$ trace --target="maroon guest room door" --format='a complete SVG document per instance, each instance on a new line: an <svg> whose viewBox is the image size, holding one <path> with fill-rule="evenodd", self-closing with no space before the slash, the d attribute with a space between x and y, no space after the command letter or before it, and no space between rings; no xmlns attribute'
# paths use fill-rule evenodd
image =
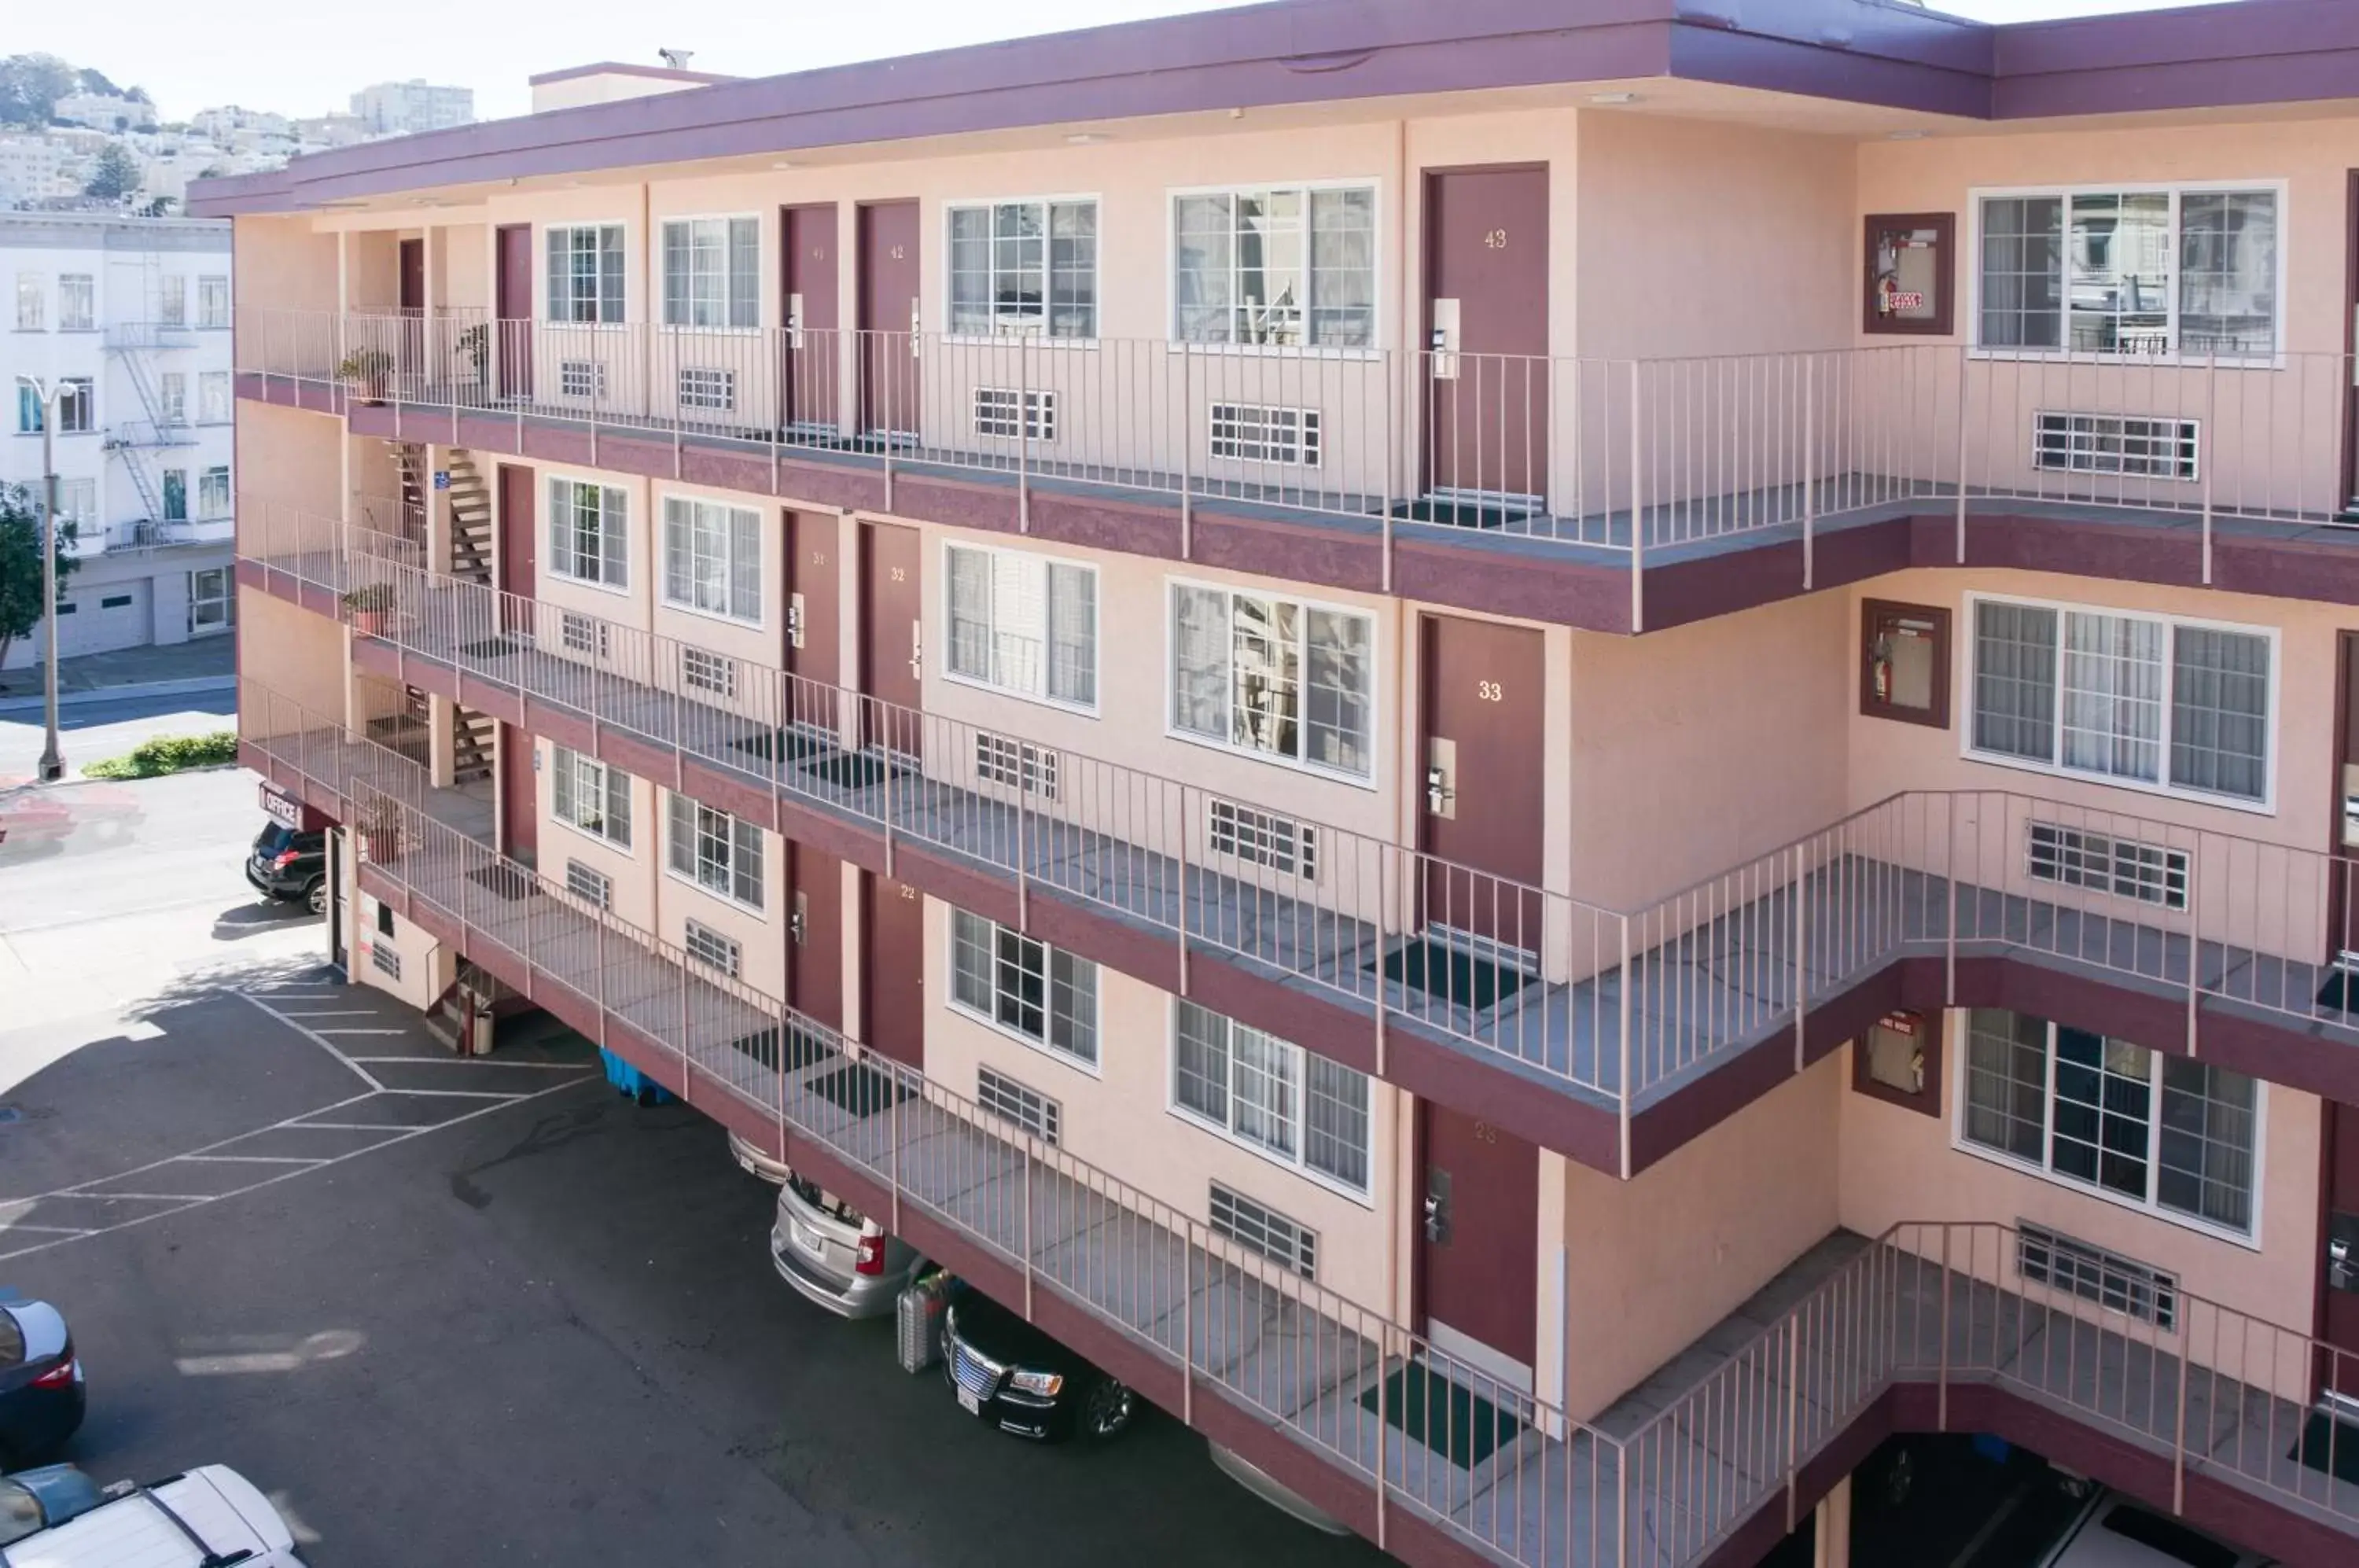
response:
<svg viewBox="0 0 2359 1568"><path fill-rule="evenodd" d="M537 866L537 799L534 744L529 733L503 722L499 728L497 740L502 854L527 866Z"/></svg>
<svg viewBox="0 0 2359 1568"><path fill-rule="evenodd" d="M506 397L528 397L532 392L533 233L531 224L509 224L496 229L495 311L497 342L496 368L499 394Z"/></svg>
<svg viewBox="0 0 2359 1568"><path fill-rule="evenodd" d="M1476 1117L1421 1099L1418 1105L1425 1179L1418 1255L1419 1316L1438 1347L1507 1377L1502 1359L1528 1373L1535 1366L1538 1235L1538 1154L1536 1146ZM1473 1345L1495 1353L1486 1358Z"/></svg>
<svg viewBox="0 0 2359 1568"><path fill-rule="evenodd" d="M1426 319L1428 354L1424 376L1425 485L1433 496L1493 502L1520 513L1547 493L1549 405L1549 172L1544 166L1431 171L1425 183Z"/></svg>
<svg viewBox="0 0 2359 1568"><path fill-rule="evenodd" d="M783 634L781 666L795 678L788 725L832 735L838 723L835 693L841 679L841 520L835 514L785 511L783 515L788 607Z"/></svg>
<svg viewBox="0 0 2359 1568"><path fill-rule="evenodd" d="M783 321L787 328L782 364L785 423L790 428L834 433L840 426L838 345L840 339L837 207L831 204L785 207L781 210Z"/></svg>
<svg viewBox="0 0 2359 1568"><path fill-rule="evenodd" d="M2322 1390L2333 1395L2346 1420L2354 1424L2337 1440L2337 1451L2359 1443L2359 1105L2325 1102L2327 1150L2322 1206L2326 1212L2319 1334L2332 1350L2321 1354L2319 1379Z"/></svg>
<svg viewBox="0 0 2359 1568"><path fill-rule="evenodd" d="M863 691L875 701L864 704L863 745L913 757L922 755L919 713L923 663L921 537L914 528L875 523L864 525L863 596Z"/></svg>
<svg viewBox="0 0 2359 1568"><path fill-rule="evenodd" d="M919 313L920 236L918 201L863 204L859 209L861 367L860 408L862 432L875 437L914 436L919 429L919 335L922 325Z"/></svg>
<svg viewBox="0 0 2359 1568"><path fill-rule="evenodd" d="M1422 888L1424 921L1453 940L1473 936L1517 953L1539 949L1542 914L1536 894L1543 871L1544 790L1540 740L1545 711L1545 643L1539 630L1429 615L1420 622L1420 705L1424 733L1420 847L1430 855ZM1438 961L1428 958L1428 990L1485 1008L1501 999L1467 987L1505 984L1504 977L1440 975Z"/></svg>
<svg viewBox="0 0 2359 1568"><path fill-rule="evenodd" d="M790 840L786 843L791 898L787 971L789 1004L810 1018L836 1029L842 1028L843 908L842 862L832 855Z"/></svg>
<svg viewBox="0 0 2359 1568"><path fill-rule="evenodd" d="M503 629L529 632L534 628L530 604L522 603L537 596L537 471L525 465L502 463L497 468L497 586L504 594L514 596L501 600Z"/></svg>
<svg viewBox="0 0 2359 1568"><path fill-rule="evenodd" d="M926 1007L924 982L924 900L915 887L872 872L863 874L863 942L861 969L864 1002L862 1035L866 1045L904 1064L923 1068Z"/></svg>
<svg viewBox="0 0 2359 1568"><path fill-rule="evenodd" d="M399 371L406 380L417 377L423 368L425 354L424 333L426 268L426 243L421 237L398 241L398 312L402 320Z"/></svg>

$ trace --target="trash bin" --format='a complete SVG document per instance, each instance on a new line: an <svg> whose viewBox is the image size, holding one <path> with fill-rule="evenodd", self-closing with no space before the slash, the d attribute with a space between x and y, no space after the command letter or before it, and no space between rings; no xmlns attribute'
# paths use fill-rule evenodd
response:
<svg viewBox="0 0 2359 1568"><path fill-rule="evenodd" d="M909 1284L897 1299L897 1337L898 1360L904 1370L916 1375L938 1363L941 1353L942 1325L947 1301L949 1275L937 1269Z"/></svg>

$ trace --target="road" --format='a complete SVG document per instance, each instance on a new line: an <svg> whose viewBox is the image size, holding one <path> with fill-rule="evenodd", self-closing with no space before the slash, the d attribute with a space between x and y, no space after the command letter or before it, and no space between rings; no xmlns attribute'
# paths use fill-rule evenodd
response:
<svg viewBox="0 0 2359 1568"><path fill-rule="evenodd" d="M298 908L263 901L243 879L243 856L262 822L254 775L226 768L126 782L82 781L0 797L0 821L9 831L0 848L0 1090L81 1044L148 1028L142 1015L152 999L212 966L317 954L324 943L322 925Z"/></svg>
<svg viewBox="0 0 2359 1568"><path fill-rule="evenodd" d="M71 777L90 762L123 756L149 737L195 735L235 727L235 692L223 691L77 703L60 709L60 747ZM38 709L0 713L0 786L34 776L44 744L43 714Z"/></svg>

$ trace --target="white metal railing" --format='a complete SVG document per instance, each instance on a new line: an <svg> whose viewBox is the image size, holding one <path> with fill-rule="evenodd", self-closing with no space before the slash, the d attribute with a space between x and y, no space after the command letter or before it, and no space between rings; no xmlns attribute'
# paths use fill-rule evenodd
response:
<svg viewBox="0 0 2359 1568"><path fill-rule="evenodd" d="M1314 864L1256 865L1213 834L1215 802L1264 809L1176 779L884 701L582 613L423 571L417 543L253 500L240 552L273 572L334 593L355 632L656 750L694 792L701 776L820 811L995 875L1014 892L1020 920L1035 894L1076 901L1171 938L1180 964L1190 952L1218 953L1522 1067L1613 1106L1626 1130L1632 1111L1738 1050L1778 1032L1897 957L1942 959L1952 1000L1960 953L2018 952L2185 996L2190 1047L2207 1006L2246 1008L2302 1026L2359 1030L2359 987L2343 987L2329 961L2359 946L2354 862L2342 856L2001 789L1904 792L1658 899L1625 910L1440 860L1397 844L1321 823ZM1033 770L1005 765L1008 742L1035 748ZM2158 859L2177 884L2158 888L2136 872Z"/></svg>
<svg viewBox="0 0 2359 1568"><path fill-rule="evenodd" d="M1022 523L1037 482L1177 498L1184 533L1195 501L1244 500L1280 508L1530 536L1635 557L1771 528L1799 531L1809 550L1821 525L1896 506L1954 515L1962 536L1984 501L2200 517L2208 555L2213 518L2334 521L2349 504L2341 457L2353 360L2343 353L2281 354L2265 362L1987 354L1958 345L1917 343L1782 354L1669 359L1549 358L1354 349L1258 349L1137 340L493 321L477 312L343 314L240 309L237 365L245 374L389 406L430 440L433 416L489 415L719 443L763 454L902 470L985 471L1015 484Z"/></svg>
<svg viewBox="0 0 2359 1568"><path fill-rule="evenodd" d="M2359 1359L2303 1334L2186 1293L2142 1317L2023 1273L2021 1236L1999 1223L1903 1223L1859 1251L1693 1385L1635 1426L1616 1432L1491 1378L1392 1322L1214 1234L1203 1224L741 983L364 785L354 786L354 821L365 866L458 935L459 949L533 996L566 990L626 1028L624 1049L698 1099L718 1089L797 1142L821 1147L889 1194L891 1227L919 1211L1019 1279L1023 1313L1051 1291L1179 1376L1179 1416L1192 1423L1200 1390L1231 1401L1371 1491L1379 1545L1389 1509L1405 1508L1510 1563L1680 1567L1699 1562L1780 1493L1792 1508L1802 1468L1897 1382L1930 1384L1943 1427L1953 1388L1970 1383L2006 1388L2168 1458L2178 1509L2193 1472L2359 1531L2359 1486L2332 1480L2345 1434L2304 1423L2319 1390L2359 1390Z"/></svg>

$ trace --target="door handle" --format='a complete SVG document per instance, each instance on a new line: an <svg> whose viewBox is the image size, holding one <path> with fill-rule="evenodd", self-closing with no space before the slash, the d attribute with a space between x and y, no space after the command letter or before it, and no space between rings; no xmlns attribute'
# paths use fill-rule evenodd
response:
<svg viewBox="0 0 2359 1568"><path fill-rule="evenodd" d="M804 295L799 292L789 295L787 323L789 348L799 350L803 345Z"/></svg>
<svg viewBox="0 0 2359 1568"><path fill-rule="evenodd" d="M805 596L799 593L790 595L787 617L787 632L789 647L799 650L805 647Z"/></svg>
<svg viewBox="0 0 2359 1568"><path fill-rule="evenodd" d="M2359 1291L2359 1258L2354 1258L2351 1242L2338 1237L2330 1240L2327 1247L2327 1281L2330 1289L2349 1291Z"/></svg>
<svg viewBox="0 0 2359 1568"><path fill-rule="evenodd" d="M919 357L921 327L921 308L919 299L913 297L910 307L910 352L913 359Z"/></svg>
<svg viewBox="0 0 2359 1568"><path fill-rule="evenodd" d="M1440 1244L1447 1240L1448 1222L1446 1204L1439 1194L1430 1193L1423 1200L1423 1227L1425 1238L1430 1243Z"/></svg>
<svg viewBox="0 0 2359 1568"><path fill-rule="evenodd" d="M911 641L910 670L913 679L922 680L922 622L913 620L911 626L912 635Z"/></svg>
<svg viewBox="0 0 2359 1568"><path fill-rule="evenodd" d="M795 895L794 904L789 921L789 936L794 945L805 945L808 932L808 896L799 892Z"/></svg>
<svg viewBox="0 0 2359 1568"><path fill-rule="evenodd" d="M1453 814L1451 808L1454 802L1455 791L1450 783L1447 772L1440 764L1428 768L1427 789L1430 811L1434 815L1446 817Z"/></svg>
<svg viewBox="0 0 2359 1568"><path fill-rule="evenodd" d="M1431 376L1436 380L1455 380L1459 378L1458 353L1461 323L1461 301L1453 298L1436 298L1430 303L1432 324L1430 337Z"/></svg>

